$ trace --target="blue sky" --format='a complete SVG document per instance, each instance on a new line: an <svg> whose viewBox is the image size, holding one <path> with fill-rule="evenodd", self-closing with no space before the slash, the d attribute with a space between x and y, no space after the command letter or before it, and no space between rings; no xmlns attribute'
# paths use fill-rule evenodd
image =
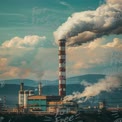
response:
<svg viewBox="0 0 122 122"><path fill-rule="evenodd" d="M53 34L57 29L60 26L66 21L68 17L74 13L86 11L90 11L94 10L106 2L103 0L20 0L22 1L16 0L0 0L0 79L26 78L37 80L42 79L58 79L58 47L55 43L54 35ZM78 47L67 47L67 77L73 76L96 73L101 74L114 74L121 73L122 69L121 49L122 45L122 34L116 35L113 34L109 36L104 36L91 42Z"/></svg>
<svg viewBox="0 0 122 122"><path fill-rule="evenodd" d="M18 36L23 37L27 35L34 35L34 34L42 36L42 35L46 35L50 41L53 41L53 31L57 29L59 25L66 21L66 20L72 13L77 12L83 11L89 9L94 9L100 4L99 0L91 0L89 3L89 0L63 0L25 0L18 1L16 0L10 0L12 1L6 0L0 0L0 42L2 42L6 40L15 37L13 36Z"/></svg>

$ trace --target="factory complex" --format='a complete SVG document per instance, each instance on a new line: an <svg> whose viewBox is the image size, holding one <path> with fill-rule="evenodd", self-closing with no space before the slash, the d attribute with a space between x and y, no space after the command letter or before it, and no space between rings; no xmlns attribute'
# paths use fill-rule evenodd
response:
<svg viewBox="0 0 122 122"><path fill-rule="evenodd" d="M61 111L69 112L70 111L76 110L77 108L76 109L77 105L75 103L71 102L64 102L62 101L62 97L60 96L45 96L41 94L42 89L41 88L41 83L39 83L38 92L39 90L38 94L34 94L33 90L24 90L24 83L21 83L20 87L18 105L19 103L19 111L22 112L27 111L34 112L45 111L52 112L56 112L60 110Z"/></svg>
<svg viewBox="0 0 122 122"><path fill-rule="evenodd" d="M41 83L39 83L38 88L38 94L34 94L34 91L32 90L24 90L24 83L21 83L20 85L19 98L18 103L19 111L24 111L28 110L32 112L37 111L43 111L56 112L60 110L61 111L74 111L77 107L76 103L72 102L63 102L63 99L66 95L66 64L66 56L65 45L66 41L63 39L61 40L59 40L59 71L59 96L46 96L42 95L42 87Z"/></svg>

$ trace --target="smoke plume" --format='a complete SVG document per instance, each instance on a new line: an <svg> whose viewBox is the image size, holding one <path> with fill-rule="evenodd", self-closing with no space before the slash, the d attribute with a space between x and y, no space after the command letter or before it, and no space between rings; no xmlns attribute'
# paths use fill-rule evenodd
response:
<svg viewBox="0 0 122 122"><path fill-rule="evenodd" d="M103 91L109 92L117 88L121 85L121 79L120 77L110 76L106 76L105 79L100 79L97 83L90 85L86 86L86 87L82 93L76 92L77 93L73 93L73 95L66 96L64 99L64 101L79 100L83 98L84 98L86 99L82 102L84 102L91 97L98 95Z"/></svg>
<svg viewBox="0 0 122 122"><path fill-rule="evenodd" d="M95 10L93 11L87 11L76 13L75 13L70 17L69 17L67 21L60 26L54 33L55 39L57 42L55 43L58 43L58 40L61 39L66 39L67 41L67 45L70 46L75 46L80 45L87 42L92 41L97 38L101 37L105 35L116 34L121 34L122 32L122 4L121 0L107 0L106 4L102 5Z"/></svg>

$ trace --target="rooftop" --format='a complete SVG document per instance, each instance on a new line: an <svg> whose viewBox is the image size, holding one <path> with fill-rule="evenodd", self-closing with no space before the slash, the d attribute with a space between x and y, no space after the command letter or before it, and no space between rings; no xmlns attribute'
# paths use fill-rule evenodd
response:
<svg viewBox="0 0 122 122"><path fill-rule="evenodd" d="M28 100L37 99L46 99L50 101L51 100L60 100L62 98L59 96L46 96L38 95L34 95L32 96L28 96Z"/></svg>

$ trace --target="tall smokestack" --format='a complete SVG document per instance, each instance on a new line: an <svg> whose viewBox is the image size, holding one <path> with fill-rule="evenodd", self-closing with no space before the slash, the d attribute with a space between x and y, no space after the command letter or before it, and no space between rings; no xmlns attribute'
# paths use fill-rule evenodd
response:
<svg viewBox="0 0 122 122"><path fill-rule="evenodd" d="M66 40L65 39L61 39L60 41L59 39L59 96L64 97L66 96L66 66L65 68L66 64L66 55L65 46Z"/></svg>

